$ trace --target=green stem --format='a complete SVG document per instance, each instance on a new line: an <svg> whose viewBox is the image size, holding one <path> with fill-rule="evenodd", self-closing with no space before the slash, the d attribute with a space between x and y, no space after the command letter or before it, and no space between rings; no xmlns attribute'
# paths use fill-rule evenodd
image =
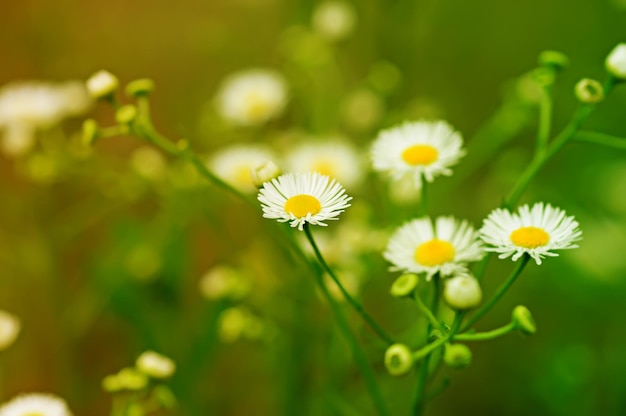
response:
<svg viewBox="0 0 626 416"><path fill-rule="evenodd" d="M543 87L540 103L539 114L539 122L537 138L536 154L540 154L546 149L550 135L553 109L552 92L551 84Z"/></svg>
<svg viewBox="0 0 626 416"><path fill-rule="evenodd" d="M512 272L507 279L497 291L492 298L477 311L471 317L462 328L461 332L463 332L469 328L492 309L492 308L500 299L512 285L530 260L530 256L528 254L524 254L521 260L517 262L515 269Z"/></svg>
<svg viewBox="0 0 626 416"><path fill-rule="evenodd" d="M413 407L413 413L416 415L422 415L424 411L426 403L426 389L428 382L429 375L430 353L435 350L442 344L439 343L447 337L443 337L427 345L414 354L414 360L417 361L423 358L418 371L418 378L416 388L416 392ZM432 311L433 321L437 321L436 316L438 308L440 292L440 277L438 274L433 277L433 295L431 299L431 306L428 312ZM425 340L428 343L433 325L430 321L426 329Z"/></svg>
<svg viewBox="0 0 626 416"><path fill-rule="evenodd" d="M428 183L425 178L423 174L421 179L420 200L420 211L421 215L426 216L428 212L427 205L428 207Z"/></svg>
<svg viewBox="0 0 626 416"><path fill-rule="evenodd" d="M596 104L583 104L578 109L568 124L554 139L545 149L543 152L537 152L531 162L522 174L508 196L502 204L503 208L513 209L532 180L543 166L571 139L578 130L580 126L596 107ZM610 77L605 83L603 89L606 96L614 86L615 82L614 78Z"/></svg>
<svg viewBox="0 0 626 416"><path fill-rule="evenodd" d="M321 273L315 273L316 281L321 291L333 310L336 322L341 332L348 343L355 360L362 373L366 386L379 415L384 416L388 414L384 400L376 382L375 375L369 364L367 358L359 346L356 338L352 332L344 315L340 306L332 296L326 286Z"/></svg>
<svg viewBox="0 0 626 416"><path fill-rule="evenodd" d="M480 341L493 339L507 334L512 331L516 329L516 325L514 322L510 322L510 323L499 328L490 331L477 333L465 334L459 334L454 336L453 339L455 341Z"/></svg>
<svg viewBox="0 0 626 416"><path fill-rule="evenodd" d="M415 301L418 308L427 318L429 322L432 327L436 327L441 330L445 332L443 325L439 322L433 313L423 302L419 295L413 294L409 297Z"/></svg>
<svg viewBox="0 0 626 416"><path fill-rule="evenodd" d="M305 223L303 228L306 236L310 244L313 249L317 259L324 270L332 279L337 285L345 298L350 304L361 316L376 333L386 342L388 347L394 343L394 342L390 336L379 326L363 308L361 304L356 301L347 291L334 272L326 262L317 245L310 230L309 223Z"/></svg>
<svg viewBox="0 0 626 416"><path fill-rule="evenodd" d="M572 140L579 142L591 143L604 146L618 149L622 150L626 150L626 138L619 137L606 134L598 132L586 131L578 131Z"/></svg>

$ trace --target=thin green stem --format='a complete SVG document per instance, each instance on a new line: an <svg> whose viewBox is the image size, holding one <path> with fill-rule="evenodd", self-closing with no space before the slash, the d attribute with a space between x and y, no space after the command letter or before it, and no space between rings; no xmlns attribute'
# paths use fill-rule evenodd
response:
<svg viewBox="0 0 626 416"><path fill-rule="evenodd" d="M573 140L577 142L582 142L595 144L608 147L622 150L626 150L626 138L614 136L598 132L588 131L578 131L574 137Z"/></svg>
<svg viewBox="0 0 626 416"><path fill-rule="evenodd" d="M586 118L592 113L596 106L595 104L583 104L578 109L570 121L565 127L542 152L537 152L532 160L520 177L510 193L501 206L505 208L512 209L517 203L532 180L544 165L572 138ZM603 87L605 96L610 92L616 82L613 77L608 78Z"/></svg>
<svg viewBox="0 0 626 416"><path fill-rule="evenodd" d="M425 216L428 212L428 183L425 178L423 174L421 179L420 200L420 214Z"/></svg>
<svg viewBox="0 0 626 416"><path fill-rule="evenodd" d="M471 317L462 328L461 332L464 332L474 324L488 312L492 309L492 308L508 290L512 285L528 263L531 257L527 254L524 254L520 261L517 262L516 266L507 279L496 292L493 297L478 310Z"/></svg>
<svg viewBox="0 0 626 416"><path fill-rule="evenodd" d="M553 108L552 91L551 85L547 85L543 87L539 107L539 123L537 135L536 154L542 153L547 147L551 129Z"/></svg>
<svg viewBox="0 0 626 416"><path fill-rule="evenodd" d="M493 339L507 334L515 330L517 325L513 322L510 323L499 328L489 331L477 333L459 334L454 336L453 339L455 341L480 341Z"/></svg>
<svg viewBox="0 0 626 416"><path fill-rule="evenodd" d="M413 294L409 297L414 300L418 308L427 318L429 322L432 327L436 327L444 332L445 330L443 326L437 319L433 313L423 302L419 295Z"/></svg>
<svg viewBox="0 0 626 416"><path fill-rule="evenodd" d="M379 415L384 416L389 414L385 405L383 397L378 387L374 373L370 366L366 356L361 349L355 336L352 332L340 306L332 296L329 291L324 281L321 273L315 273L316 281L324 296L330 305L334 314L336 322L341 332L348 343L355 360L362 373L366 386Z"/></svg>
<svg viewBox="0 0 626 416"><path fill-rule="evenodd" d="M309 224L305 223L303 228L306 236L315 254L318 261L325 271L337 285L345 298L348 302L355 310L382 339L386 342L388 346L394 343L392 339L371 317L363 308L361 304L354 299L347 291L330 266L326 262L317 245L310 230Z"/></svg>
<svg viewBox="0 0 626 416"><path fill-rule="evenodd" d="M418 371L418 378L416 388L416 392L413 407L413 414L418 415L423 414L426 403L426 389L429 377L430 353L435 350L440 346L440 342L447 337L443 337L427 345L414 354L414 359L417 361L423 358ZM436 316L438 309L440 293L440 277L438 274L433 277L433 292L431 300L431 305L430 310L435 322L438 323L434 326L439 326ZM425 340L429 341L431 331L434 325L430 321L426 329Z"/></svg>

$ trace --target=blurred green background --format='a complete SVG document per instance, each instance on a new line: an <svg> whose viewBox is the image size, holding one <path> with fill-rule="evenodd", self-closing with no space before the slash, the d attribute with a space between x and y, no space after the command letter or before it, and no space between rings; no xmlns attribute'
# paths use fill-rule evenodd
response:
<svg viewBox="0 0 626 416"><path fill-rule="evenodd" d="M459 177L437 180L432 190L433 215L452 214L477 223L501 201L533 154L537 109L529 105L493 122L519 77L536 66L538 53L548 49L564 52L572 62L555 84L554 131L563 127L577 105L572 88L581 77L604 79L603 59L617 43L625 41L626 3L620 0L547 1L354 1L357 24L350 37L332 44L314 36L311 28L312 1L249 0L176 2L157 0L91 2L30 0L4 3L0 23L0 85L16 80L51 80L84 79L104 67L126 82L145 76L155 80L157 88L152 100L154 119L159 129L172 138L186 137L204 155L228 144L266 140L276 146L287 146L293 135L342 133L366 150L379 129L406 119L441 116L455 126L469 142L469 154L459 166ZM175 359L180 367L170 384L180 401L180 415L328 415L373 414L358 373L324 303L316 295L311 277L291 265L287 256L265 237L270 228L253 208L200 181L185 165L170 159L167 176L159 182L139 177L128 163L128 155L143 144L133 137L102 140L88 156L69 158L49 149L19 160L0 158L0 307L20 316L24 328L15 345L0 354L1 401L25 391L52 391L66 398L77 415L107 415L110 399L100 386L103 377L131 364L144 349L152 348ZM545 200L565 209L580 222L584 237L580 248L528 269L510 293L479 325L485 330L505 323L514 304L528 305L538 323L538 333L530 339L515 334L487 343L473 344L474 362L468 370L450 371L451 387L433 402L428 414L587 415L626 415L626 335L623 324L626 290L626 156L619 151L572 143L556 156L532 183L523 201ZM275 68L285 74L294 94L286 115L258 131L230 128L214 114L212 100L222 79L233 71L255 67ZM243 302L274 329L267 339L226 343L217 341L217 317L232 301L207 301L198 294L198 280L207 269L223 262L245 267L254 274L253 293ZM417 321L415 308L386 294L393 278L380 254L367 257L368 277L361 294L365 306L389 331L408 340ZM398 84L380 98L382 118L360 128L345 121L345 99L356 91L372 88L372 68L382 62L398 70ZM388 375L371 334L348 309L394 414L407 414L414 376L396 379ZM585 128L625 137L626 88L614 92L585 123ZM392 227L412 215L410 207L379 216L373 192L367 188L350 193L362 201L373 228ZM513 139L473 172L462 164L472 158L472 140L497 141L500 134ZM491 260L484 290L490 294L511 268L511 262ZM112 123L111 109L100 103L90 113L103 124ZM62 127L69 139L80 130L80 120L71 120Z"/></svg>

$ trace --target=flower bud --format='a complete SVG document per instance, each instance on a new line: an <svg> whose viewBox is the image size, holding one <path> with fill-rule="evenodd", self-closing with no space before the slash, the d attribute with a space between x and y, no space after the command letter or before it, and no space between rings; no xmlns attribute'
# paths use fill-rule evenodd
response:
<svg viewBox="0 0 626 416"><path fill-rule="evenodd" d="M597 81L592 79L584 78L577 83L575 87L575 94L579 101L583 103L594 104L601 102L604 98L604 93L603 86Z"/></svg>
<svg viewBox="0 0 626 416"><path fill-rule="evenodd" d="M115 116L117 122L121 124L128 124L134 121L138 114L137 108L133 105L124 105L118 109Z"/></svg>
<svg viewBox="0 0 626 416"><path fill-rule="evenodd" d="M104 98L113 94L119 88L119 81L117 77L105 70L100 70L89 78L86 83L87 90L92 97L97 99Z"/></svg>
<svg viewBox="0 0 626 416"><path fill-rule="evenodd" d="M467 367L471 364L472 356L471 350L467 346L463 344L447 344L445 348L444 355L443 357L446 364L447 365L452 368L463 368Z"/></svg>
<svg viewBox="0 0 626 416"><path fill-rule="evenodd" d="M546 67L550 67L556 70L561 70L569 65L569 60L567 56L560 52L556 51L547 50L540 53L539 58L539 64Z"/></svg>
<svg viewBox="0 0 626 416"><path fill-rule="evenodd" d="M276 178L282 174L281 170L274 162L270 161L265 161L251 169L251 176L253 184L258 188L262 187L264 183Z"/></svg>
<svg viewBox="0 0 626 416"><path fill-rule="evenodd" d="M144 78L145 79L140 79L132 81L126 86L125 91L127 95L133 97L146 96L150 94L154 90L155 86L154 82L150 79Z"/></svg>
<svg viewBox="0 0 626 416"><path fill-rule="evenodd" d="M390 292L392 296L399 298L405 297L411 295L417 287L419 280L418 275L410 273L399 276L394 282L391 287Z"/></svg>
<svg viewBox="0 0 626 416"><path fill-rule="evenodd" d="M622 79L626 79L626 43L620 43L610 52L605 61L605 66L608 72L617 78Z"/></svg>
<svg viewBox="0 0 626 416"><path fill-rule="evenodd" d="M0 351L4 350L10 346L14 343L20 331L21 327L20 320L15 316L7 312L0 310Z"/></svg>
<svg viewBox="0 0 626 416"><path fill-rule="evenodd" d="M117 392L123 389L123 385L120 382L119 378L117 374L112 374L114 375L109 375L104 378L102 382L102 386L105 391L111 393Z"/></svg>
<svg viewBox="0 0 626 416"><path fill-rule="evenodd" d="M460 275L452 278L446 281L444 292L444 298L448 305L454 309L461 310L472 308L480 304L482 297L482 292L479 283L475 278L464 275Z"/></svg>
<svg viewBox="0 0 626 416"><path fill-rule="evenodd" d="M527 335L533 335L536 331L536 325L531 313L525 306L520 305L515 307L512 313L512 320L515 324L517 329L518 329L523 333Z"/></svg>
<svg viewBox="0 0 626 416"><path fill-rule="evenodd" d="M356 16L354 10L350 4L342 1L325 1L318 6L313 12L312 23L314 30L324 37L330 40L338 40L346 37L352 32L356 22Z"/></svg>
<svg viewBox="0 0 626 416"><path fill-rule="evenodd" d="M134 368L125 368L120 370L116 377L120 385L120 389L133 390L141 390L145 388L148 384L148 380L145 375Z"/></svg>
<svg viewBox="0 0 626 416"><path fill-rule="evenodd" d="M412 352L406 345L398 343L392 345L386 350L384 360L385 365L389 373L394 376L402 375L407 373L412 369L414 361Z"/></svg>
<svg viewBox="0 0 626 416"><path fill-rule="evenodd" d="M136 366L138 370L145 374L154 378L164 379L172 376L175 371L176 367L175 363L169 358L152 351L146 351L139 356L136 361Z"/></svg>
<svg viewBox="0 0 626 416"><path fill-rule="evenodd" d="M93 144L99 135L99 127L97 121L93 119L88 119L83 122L82 127L82 142L85 146L89 146Z"/></svg>

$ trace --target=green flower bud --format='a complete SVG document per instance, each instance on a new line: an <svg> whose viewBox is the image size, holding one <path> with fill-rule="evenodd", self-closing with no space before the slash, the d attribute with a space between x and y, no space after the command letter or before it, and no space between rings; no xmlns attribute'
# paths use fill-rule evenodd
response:
<svg viewBox="0 0 626 416"><path fill-rule="evenodd" d="M626 80L626 43L620 43L610 52L605 61L605 66L608 72L617 78L622 80Z"/></svg>
<svg viewBox="0 0 626 416"><path fill-rule="evenodd" d="M136 366L139 371L151 377L162 379L171 377L175 373L176 366L173 360L165 356L152 351L146 351L139 356L136 361Z"/></svg>
<svg viewBox="0 0 626 416"><path fill-rule="evenodd" d="M123 124L128 124L132 122L137 118L138 112L136 107L132 105L124 105L118 109L115 116L118 123Z"/></svg>
<svg viewBox="0 0 626 416"><path fill-rule="evenodd" d="M601 102L604 98L604 92L603 87L600 82L592 79L584 78L577 83L575 87L575 92L577 99L583 103L595 104Z"/></svg>
<svg viewBox="0 0 626 416"><path fill-rule="evenodd" d="M281 170L273 161L267 161L262 163L251 169L251 177L254 184L257 188L261 188L265 182L271 181L272 179L276 178L282 174Z"/></svg>
<svg viewBox="0 0 626 416"><path fill-rule="evenodd" d="M118 375L114 374L115 375L109 375L104 378L102 382L102 386L104 390L110 393L118 392L119 391L123 389L123 385L120 382Z"/></svg>
<svg viewBox="0 0 626 416"><path fill-rule="evenodd" d="M98 99L107 97L115 93L119 86L119 81L116 76L105 70L100 70L89 78L86 83L86 87L89 94L94 98Z"/></svg>
<svg viewBox="0 0 626 416"><path fill-rule="evenodd" d="M463 368L467 367L471 364L472 356L471 350L467 346L463 344L447 344L445 348L444 355L444 360L447 365L452 368Z"/></svg>
<svg viewBox="0 0 626 416"><path fill-rule="evenodd" d="M531 313L525 306L520 305L515 307L512 313L512 320L515 324L517 329L518 329L525 334L530 335L534 334L536 331L536 325Z"/></svg>
<svg viewBox="0 0 626 416"><path fill-rule="evenodd" d="M118 380L120 384L123 389L132 390L141 390L145 388L148 384L148 378L144 374L133 368L123 368L117 375Z"/></svg>
<svg viewBox="0 0 626 416"><path fill-rule="evenodd" d="M392 345L386 350L384 360L385 365L389 373L394 376L402 375L407 373L412 369L414 361L412 352L406 345L398 343Z"/></svg>
<svg viewBox="0 0 626 416"><path fill-rule="evenodd" d="M82 143L87 146L92 145L99 136L99 126L96 120L92 119L88 119L83 122L82 127Z"/></svg>
<svg viewBox="0 0 626 416"><path fill-rule="evenodd" d="M567 56L560 52L547 50L540 53L539 58L539 63L541 66L550 67L556 70L561 70L569 65L569 60Z"/></svg>
<svg viewBox="0 0 626 416"><path fill-rule="evenodd" d="M542 68L537 68L530 72L530 76L535 82L541 86L549 86L554 84L555 78L555 72L545 67L540 67Z"/></svg>
<svg viewBox="0 0 626 416"><path fill-rule="evenodd" d="M126 86L125 91L127 95L133 97L146 96L150 94L155 88L154 82L150 79L144 78L145 79L140 79L132 81Z"/></svg>
<svg viewBox="0 0 626 416"><path fill-rule="evenodd" d="M410 273L399 276L394 282L391 287L390 292L392 296L399 298L406 297L412 294L415 290L418 284L419 280L418 275Z"/></svg>

